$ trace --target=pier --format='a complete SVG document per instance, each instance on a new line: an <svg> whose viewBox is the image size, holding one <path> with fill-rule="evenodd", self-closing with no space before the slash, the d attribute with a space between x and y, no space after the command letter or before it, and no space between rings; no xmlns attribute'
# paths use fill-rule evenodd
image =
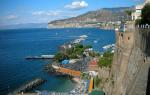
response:
<svg viewBox="0 0 150 95"><path fill-rule="evenodd" d="M13 92L8 94L9 95L15 95L19 93L25 93L40 85L44 83L45 82L47 81L40 78L36 78L36 79L24 85Z"/></svg>
<svg viewBox="0 0 150 95"><path fill-rule="evenodd" d="M28 56L24 59L52 59L56 56L54 55L43 55L39 56Z"/></svg>

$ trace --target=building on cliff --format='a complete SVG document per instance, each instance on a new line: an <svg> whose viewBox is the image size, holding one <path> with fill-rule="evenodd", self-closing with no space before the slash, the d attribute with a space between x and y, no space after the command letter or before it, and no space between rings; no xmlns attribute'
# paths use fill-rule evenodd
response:
<svg viewBox="0 0 150 95"><path fill-rule="evenodd" d="M135 6L135 12L132 13L132 20L141 19L141 12L142 8L146 5L144 4L150 3L150 0L145 0L144 3L140 4Z"/></svg>

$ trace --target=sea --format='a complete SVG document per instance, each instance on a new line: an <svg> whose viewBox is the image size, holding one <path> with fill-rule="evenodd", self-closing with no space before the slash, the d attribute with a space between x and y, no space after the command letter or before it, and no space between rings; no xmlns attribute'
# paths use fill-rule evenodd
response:
<svg viewBox="0 0 150 95"><path fill-rule="evenodd" d="M106 45L115 43L115 31L113 30L104 30L97 28L71 28L53 29L41 28L39 29L16 29L0 30L0 95L5 95L9 93L31 80L35 79L36 78L43 78L47 80L47 82L35 88L34 91L39 91L37 90L44 91L66 92L67 92L71 90L75 87L76 83L67 78L61 77L52 76L45 72L44 72L43 68L46 64L51 63L52 63L52 60L26 60L25 57L30 56L48 55L57 53L59 50L59 46L79 38L79 36L83 35L87 35L88 37L82 42L83 44L92 45L94 50L98 52L103 52L103 48L102 47Z"/></svg>

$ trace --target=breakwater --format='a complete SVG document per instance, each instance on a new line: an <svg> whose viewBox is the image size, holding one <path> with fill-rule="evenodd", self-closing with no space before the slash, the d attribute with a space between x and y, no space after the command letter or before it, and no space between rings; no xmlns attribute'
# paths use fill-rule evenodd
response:
<svg viewBox="0 0 150 95"><path fill-rule="evenodd" d="M14 95L20 93L25 93L40 85L44 83L45 81L46 83L46 80L39 78L37 78L33 80L22 86L13 92L8 94L10 95Z"/></svg>

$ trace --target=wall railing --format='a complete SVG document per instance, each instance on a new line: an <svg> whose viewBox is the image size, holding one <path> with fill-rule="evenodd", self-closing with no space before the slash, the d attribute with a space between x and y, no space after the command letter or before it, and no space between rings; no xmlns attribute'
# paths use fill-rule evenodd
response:
<svg viewBox="0 0 150 95"><path fill-rule="evenodd" d="M150 29L150 25L148 24L140 24L142 25L137 25L136 28L143 29Z"/></svg>

